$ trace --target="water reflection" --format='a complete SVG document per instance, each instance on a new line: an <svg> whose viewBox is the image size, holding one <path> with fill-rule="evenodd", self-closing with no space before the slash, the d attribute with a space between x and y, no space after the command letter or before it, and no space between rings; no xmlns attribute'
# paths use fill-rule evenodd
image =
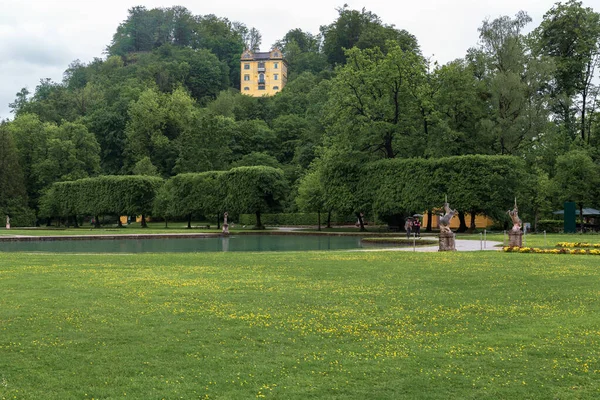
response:
<svg viewBox="0 0 600 400"><path fill-rule="evenodd" d="M236 235L227 237L133 239L97 240L70 240L19 242L0 242L0 251L9 252L42 252L75 253L135 253L158 252L244 252L257 251L261 252L284 251L332 250L361 248L360 237L305 235L301 236L277 235Z"/></svg>

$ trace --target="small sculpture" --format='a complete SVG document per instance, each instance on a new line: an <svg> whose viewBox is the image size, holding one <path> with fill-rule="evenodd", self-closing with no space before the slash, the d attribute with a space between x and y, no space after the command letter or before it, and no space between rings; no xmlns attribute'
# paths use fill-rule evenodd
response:
<svg viewBox="0 0 600 400"><path fill-rule="evenodd" d="M521 230L522 222L518 215L518 210L516 198L515 196L515 201L513 210L508 210L507 212L509 215L511 219L513 224L512 231L516 232Z"/></svg>
<svg viewBox="0 0 600 400"><path fill-rule="evenodd" d="M7 230L10 229L10 219L9 215L6 215L6 228Z"/></svg>
<svg viewBox="0 0 600 400"><path fill-rule="evenodd" d="M229 232L228 227L229 229L228 221L227 223L228 214L226 211L224 214L224 221L222 229L222 232L228 234Z"/></svg>
<svg viewBox="0 0 600 400"><path fill-rule="evenodd" d="M449 205L449 204L446 197L446 202L444 203L444 207L445 213L439 220L440 233L451 233L450 224L450 222L453 217L457 212L457 210L452 210Z"/></svg>

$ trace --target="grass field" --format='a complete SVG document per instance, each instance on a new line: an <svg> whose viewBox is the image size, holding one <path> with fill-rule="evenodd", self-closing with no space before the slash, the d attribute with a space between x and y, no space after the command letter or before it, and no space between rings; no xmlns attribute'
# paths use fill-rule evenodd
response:
<svg viewBox="0 0 600 400"><path fill-rule="evenodd" d="M600 397L600 256L510 254L503 253L317 252L313 253L233 253L108 255L2 254L0 261L0 399L162 399L220 398L339 399L594 399Z"/></svg>

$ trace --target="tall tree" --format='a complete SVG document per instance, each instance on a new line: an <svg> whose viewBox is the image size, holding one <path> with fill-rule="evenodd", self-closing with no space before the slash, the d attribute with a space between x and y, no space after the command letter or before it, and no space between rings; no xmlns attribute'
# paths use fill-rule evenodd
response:
<svg viewBox="0 0 600 400"><path fill-rule="evenodd" d="M583 208L587 205L593 206L598 200L599 193L598 188L600 184L600 168L593 161L589 154L583 150L575 149L557 158L556 168L556 172L553 180L556 197L562 202L567 201L571 201L576 203L580 211L581 224L583 229Z"/></svg>
<svg viewBox="0 0 600 400"><path fill-rule="evenodd" d="M356 47L363 49L378 47L385 52L390 42L396 43L404 51L419 52L419 47L416 38L405 30L399 30L392 26L383 24L380 18L375 14L363 8L361 11L349 9L345 6L337 9L339 15L336 21L329 25L320 27L323 38L323 51L331 65L344 64L348 60L345 51Z"/></svg>
<svg viewBox="0 0 600 400"><path fill-rule="evenodd" d="M433 96L433 108L438 114L438 123L429 148L428 154L434 157L470 154L490 154L492 147L492 140L480 127L481 120L486 117L487 103L480 95L482 91L482 85L475 75L474 66L466 60L458 59L443 66L434 72L434 79L438 89Z"/></svg>
<svg viewBox="0 0 600 400"><path fill-rule="evenodd" d="M498 154L521 154L523 146L527 146L532 140L542 133L545 128L544 120L547 114L542 106L544 99L538 96L548 79L540 75L543 71L531 55L522 32L523 28L532 20L526 13L521 11L513 18L506 16L484 21L480 29L482 64L487 70L486 82L488 86L489 104L489 116L482 121L481 128L494 138L492 151Z"/></svg>
<svg viewBox="0 0 600 400"><path fill-rule="evenodd" d="M110 55L124 55L130 52L151 51L154 45L154 40L156 24L150 12L143 6L135 6L128 10L129 14L127 20L120 24L116 32L113 36L112 43L108 46L107 51Z"/></svg>
<svg viewBox="0 0 600 400"><path fill-rule="evenodd" d="M256 52L260 50L260 46L262 41L262 36L257 29L253 27L247 31L244 37L244 42L247 49Z"/></svg>
<svg viewBox="0 0 600 400"><path fill-rule="evenodd" d="M552 58L556 66L554 86L552 86L553 110L563 123L567 132L574 138L578 133L582 140L589 142L591 126L588 115L594 107L598 94L598 87L595 83L594 76L600 62L600 13L596 12L591 8L584 8L581 1L570 0L565 3L558 2L545 14L544 19L535 32L538 52ZM579 121L573 121L573 115L578 111Z"/></svg>
<svg viewBox="0 0 600 400"><path fill-rule="evenodd" d="M422 148L419 135L413 134L419 130L415 125L418 121L418 105L412 92L418 89L424 78L425 68L423 59L415 53L402 50L398 44L389 43L389 53L384 54L378 49L352 49L347 51L348 63L337 70L337 75L333 80L326 117L329 131L344 136L357 145L359 150L378 154L386 158L393 158L397 155L406 156L420 155Z"/></svg>
<svg viewBox="0 0 600 400"><path fill-rule="evenodd" d="M22 169L27 190L27 196L30 208L37 208L37 203L43 187L38 178L35 166L45 158L47 153L48 133L44 125L36 115L25 113L18 116L15 120L8 124L7 128L14 140L19 156L19 163Z"/></svg>
<svg viewBox="0 0 600 400"><path fill-rule="evenodd" d="M22 170L20 165L16 146L6 123L0 123L0 189L0 216L8 215L13 216L23 208L27 206L27 193Z"/></svg>
<svg viewBox="0 0 600 400"><path fill-rule="evenodd" d="M223 174L220 179L221 184L225 187L226 196L225 201L229 211L236 213L254 213L256 216L256 223L255 228L260 229L264 229L261 219L261 214L271 211L276 211L281 205L287 190L286 182L282 170L264 166L252 166L250 167L240 167L234 168Z"/></svg>
<svg viewBox="0 0 600 400"><path fill-rule="evenodd" d="M277 41L273 46L282 50L288 66L288 82L292 81L297 77L304 72L311 72L316 74L330 68L326 56L321 50L322 35L314 35L297 28L289 31L282 39Z"/></svg>
<svg viewBox="0 0 600 400"><path fill-rule="evenodd" d="M321 177L320 178L318 170L312 170L303 176L300 180L298 191L298 195L295 199L299 209L303 211L314 212L318 212L318 230L321 230L321 214L326 208L326 204L324 194L324 190Z"/></svg>

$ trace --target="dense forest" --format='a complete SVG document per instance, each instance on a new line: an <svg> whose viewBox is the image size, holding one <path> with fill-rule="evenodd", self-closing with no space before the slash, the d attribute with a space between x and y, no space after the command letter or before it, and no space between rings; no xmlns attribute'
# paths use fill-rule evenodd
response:
<svg viewBox="0 0 600 400"><path fill-rule="evenodd" d="M43 79L32 94L23 88L10 105L15 119L0 124L0 213L11 215L15 224L32 224L46 216L39 205L54 183L110 175L148 175L168 179L182 174L232 170L239 167L264 166L282 170L281 199L269 209L277 211L334 211L392 220L443 202L451 180L459 188L478 186L490 196L466 201L459 211L484 213L500 217L511 204L509 196L519 195L522 214L537 221L568 200L585 207L600 206L600 82L600 13L574 0L554 4L534 30L527 12L481 21L479 40L463 57L441 66L421 54L417 37L384 21L366 9L339 8L337 18L314 34L295 27L273 45L283 50L289 70L287 87L273 97L254 98L239 93L240 55L245 48L260 49L260 31L215 15L194 15L183 7L148 9L140 5L129 10L129 17L118 26L104 56L86 64L74 60L65 71L62 83ZM407 182L390 181L390 176L415 182L403 198L395 188ZM514 168L510 172L496 166L503 158ZM430 163L447 166L427 174ZM514 182L493 178L497 175L514 176ZM362 195L367 187L372 197Z"/></svg>

